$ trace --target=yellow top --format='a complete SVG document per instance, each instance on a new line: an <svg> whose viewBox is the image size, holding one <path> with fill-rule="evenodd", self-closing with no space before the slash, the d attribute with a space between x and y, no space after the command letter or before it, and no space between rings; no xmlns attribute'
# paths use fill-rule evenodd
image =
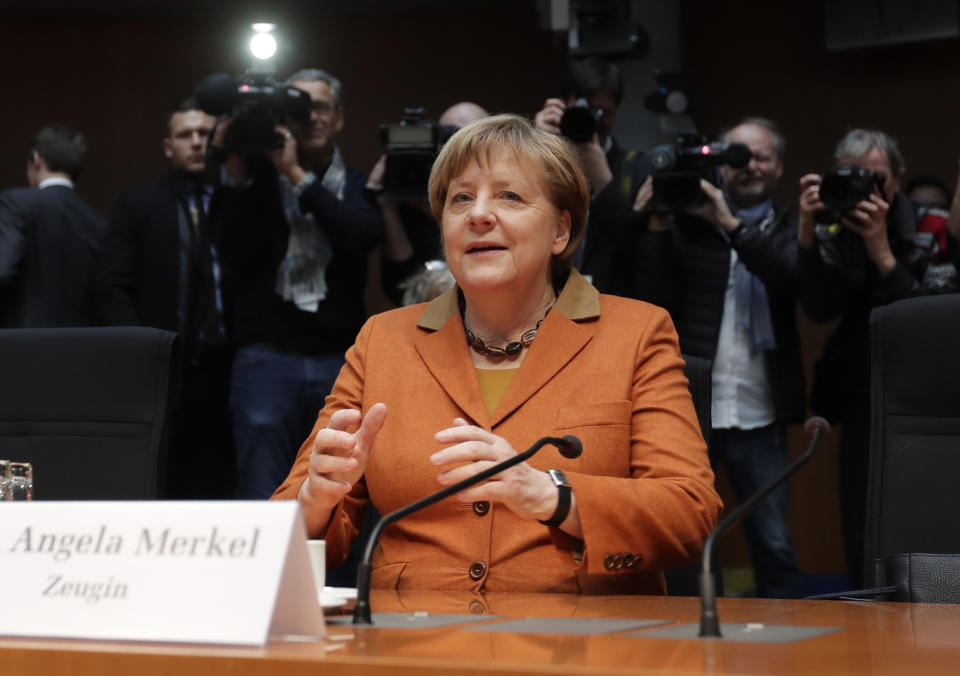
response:
<svg viewBox="0 0 960 676"><path fill-rule="evenodd" d="M505 369L489 369L475 368L488 417L490 417L503 397L519 368Z"/></svg>

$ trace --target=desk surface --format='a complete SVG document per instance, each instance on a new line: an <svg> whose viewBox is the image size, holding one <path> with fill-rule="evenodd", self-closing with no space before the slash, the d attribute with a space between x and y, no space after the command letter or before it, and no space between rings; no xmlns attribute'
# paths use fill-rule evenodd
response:
<svg viewBox="0 0 960 676"><path fill-rule="evenodd" d="M87 676L110 674L217 676L230 674L288 676L325 674L402 676L533 675L548 674L605 675L683 673L740 674L913 674L960 673L960 606L924 604L740 599L719 599L720 621L794 625L826 625L844 627L843 631L787 644L744 643L713 639L672 639L644 637L642 632L583 636L462 631L464 625L430 629L395 629L329 625L327 640L307 643L273 640L264 648L252 648L0 638L0 672L24 676L33 674ZM472 614L482 621L484 614L514 617L638 618L696 623L700 611L696 597L598 597L534 594L487 594L375 592L372 602L374 612L417 612Z"/></svg>

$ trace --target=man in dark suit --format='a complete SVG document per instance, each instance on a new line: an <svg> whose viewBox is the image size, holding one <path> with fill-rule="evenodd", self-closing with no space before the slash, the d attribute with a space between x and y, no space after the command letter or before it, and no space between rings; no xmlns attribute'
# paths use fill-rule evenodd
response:
<svg viewBox="0 0 960 676"><path fill-rule="evenodd" d="M182 341L183 375L176 439L172 447L168 476L167 496L178 498L219 498L232 496L233 453L228 408L230 353L225 329L218 257L206 218L214 190L203 181L207 141L214 125L214 118L198 109L190 99L170 114L163 150L172 167L165 177L127 190L118 198L103 245L103 255L96 285L100 316L105 324L150 326L179 333Z"/></svg>
<svg viewBox="0 0 960 676"><path fill-rule="evenodd" d="M43 127L34 138L27 160L27 177L30 187L7 190L0 194L0 327L58 327L91 325L94 321L92 290L100 239L105 228L105 220L76 195L74 187L86 154L86 143L82 134L60 125Z"/></svg>

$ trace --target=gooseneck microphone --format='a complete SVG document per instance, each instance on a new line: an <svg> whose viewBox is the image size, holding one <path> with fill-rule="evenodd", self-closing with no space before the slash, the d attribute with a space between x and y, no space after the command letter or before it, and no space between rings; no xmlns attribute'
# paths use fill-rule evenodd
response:
<svg viewBox="0 0 960 676"><path fill-rule="evenodd" d="M403 518L410 515L527 460L547 444L555 445L563 456L570 459L578 457L582 452L582 443L576 436L568 435L561 438L555 437L542 437L527 450L489 468L413 503L383 516L375 525L366 544L361 561L358 566L357 581L357 599L354 612L353 624L372 624L371 612L369 600L372 555L380 534L386 527Z"/></svg>
<svg viewBox="0 0 960 676"><path fill-rule="evenodd" d="M807 420L804 426L804 431L812 437L806 450L788 466L775 478L728 514L718 523L708 536L704 544L700 580L701 613L699 637L721 637L720 626L716 606L716 591L711 569L711 555L714 542L718 536L724 533L752 511L756 505L792 475L810 459L823 434L829 433L830 427L828 421L817 415Z"/></svg>

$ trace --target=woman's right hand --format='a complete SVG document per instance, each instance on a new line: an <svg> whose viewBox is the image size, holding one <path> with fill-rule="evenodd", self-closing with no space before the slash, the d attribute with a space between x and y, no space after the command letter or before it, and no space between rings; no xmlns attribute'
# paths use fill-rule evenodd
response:
<svg viewBox="0 0 960 676"><path fill-rule="evenodd" d="M332 510L364 473L373 443L385 420L387 409L384 403L376 403L363 417L360 411L353 409L342 409L332 415L326 427L317 431L311 453L307 477L301 486L299 500L307 519L308 532L314 536L325 529ZM356 431L351 433L346 430L359 425Z"/></svg>

